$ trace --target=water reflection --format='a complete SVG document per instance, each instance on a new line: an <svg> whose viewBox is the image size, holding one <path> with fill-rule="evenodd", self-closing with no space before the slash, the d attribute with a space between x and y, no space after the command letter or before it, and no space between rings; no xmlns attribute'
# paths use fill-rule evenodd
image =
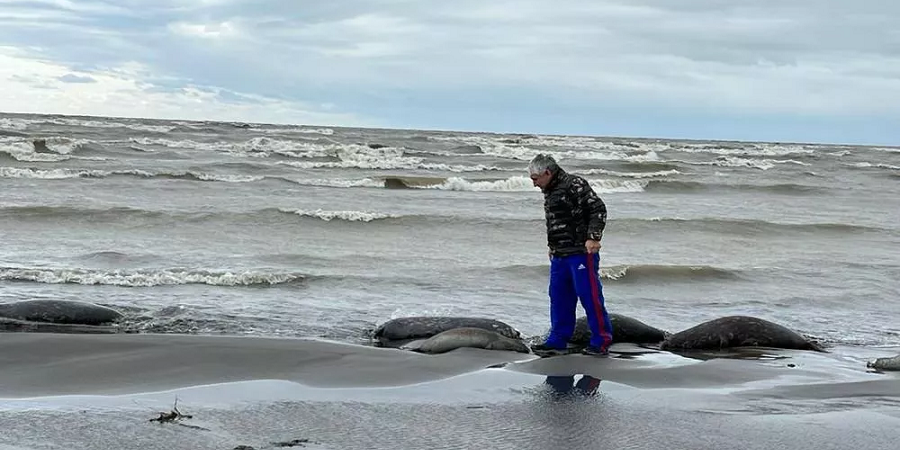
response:
<svg viewBox="0 0 900 450"><path fill-rule="evenodd" d="M550 392L554 398L562 399L566 398L593 397L598 393L601 380L597 378L587 375L581 375L577 382L575 374L568 376L547 376L545 380L545 385L550 387Z"/></svg>

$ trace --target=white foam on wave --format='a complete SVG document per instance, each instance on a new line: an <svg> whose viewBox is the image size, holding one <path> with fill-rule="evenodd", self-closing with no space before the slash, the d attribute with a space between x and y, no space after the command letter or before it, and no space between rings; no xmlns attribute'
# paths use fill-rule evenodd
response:
<svg viewBox="0 0 900 450"><path fill-rule="evenodd" d="M589 182L592 187L598 194L611 193L633 193L644 192L649 183L648 181L636 180L626 180L622 181L618 180L591 180Z"/></svg>
<svg viewBox="0 0 900 450"><path fill-rule="evenodd" d="M178 149L222 152L241 157L269 157L274 154L298 158L319 158L328 157L339 158L343 160L376 160L380 158L394 159L402 157L403 149L388 147L373 149L363 145L334 143L324 144L292 140L278 139L267 137L255 137L245 141L233 143L219 141L213 142L199 142L191 140L174 140L162 138L153 139L144 137L131 138L128 142L145 146L161 146Z"/></svg>
<svg viewBox="0 0 900 450"><path fill-rule="evenodd" d="M665 150L669 148L669 144L657 142L618 142L606 140L600 137L545 135L530 135L518 136L514 135L484 136L474 135L476 136L437 136L431 138L438 141L458 142L470 145L476 145L508 150L517 148L550 147L556 147L598 151L605 154L612 152L645 152Z"/></svg>
<svg viewBox="0 0 900 450"><path fill-rule="evenodd" d="M334 134L334 130L329 128L271 128L267 129L257 129L265 133L290 134L296 133L297 134L316 134L329 136Z"/></svg>
<svg viewBox="0 0 900 450"><path fill-rule="evenodd" d="M285 165L305 170L314 169L369 169L378 170L419 169L458 172L505 171L510 169L484 165L455 165L436 163L426 163L423 157L409 156L406 149L394 147L383 147L374 149L366 145L333 143L326 144L274 139L266 137L257 137L244 142L234 143L219 142L203 143L190 140L179 140L140 138L133 138L127 142L144 146L161 146L178 149L225 152L239 157L267 158L274 154L300 159L300 161L275 161L276 165ZM335 158L339 161L301 161L307 158Z"/></svg>
<svg viewBox="0 0 900 450"><path fill-rule="evenodd" d="M230 174L214 174L203 172L187 172L183 175L178 174L181 176L188 175L193 176L202 181L215 181L233 183L242 183L260 181L266 177L260 176L242 175Z"/></svg>
<svg viewBox="0 0 900 450"><path fill-rule="evenodd" d="M49 169L6 167L0 167L0 178L60 179L89 178L104 178L114 176L129 175L146 178L162 177L185 178L193 178L204 181L235 183L242 183L259 181L267 178L263 176L240 175L234 174L218 174L194 171L154 172L144 170L134 169L112 171L88 169L73 169L65 168ZM303 179L277 178L303 186L310 186L344 188L364 187L371 188L384 188L384 180L367 178L359 179Z"/></svg>
<svg viewBox="0 0 900 450"><path fill-rule="evenodd" d="M502 180L495 180L475 181L457 177L448 178L444 183L415 187L423 189L434 189L456 191L487 192L516 192L539 191L541 190L533 185L531 179L523 176L515 176ZM589 180L589 184L598 194L609 193L643 192L649 182L637 180Z"/></svg>
<svg viewBox="0 0 900 450"><path fill-rule="evenodd" d="M652 172L621 172L604 169L587 169L589 170L578 171L577 174L582 175L607 175L619 177L643 179L644 178L658 178L681 174L681 172L675 169Z"/></svg>
<svg viewBox="0 0 900 450"><path fill-rule="evenodd" d="M794 155L810 155L815 153L817 149L803 145L789 144L761 143L746 143L734 144L734 146L724 146L707 143L687 144L681 143L669 146L669 150L685 153L708 153L726 156L772 157Z"/></svg>
<svg viewBox="0 0 900 450"><path fill-rule="evenodd" d="M404 149L393 147L386 147L374 149L364 145L349 144L351 145L337 144L328 147L340 161L280 161L276 163L303 169L330 168L344 169L348 168L389 170L406 169L419 169L458 172L468 172L505 170L500 168L483 165L452 165L436 163L426 163L424 158L420 157L406 156Z"/></svg>
<svg viewBox="0 0 900 450"><path fill-rule="evenodd" d="M441 141L448 141L468 145L476 145L480 147L483 154L508 159L523 161L529 161L539 153L549 154L559 161L568 159L595 160L655 161L659 159L656 150L665 148L652 144L623 144L580 137L548 136L529 136L518 138L513 138L509 136L491 137L477 136L440 136L432 138ZM552 150L533 148L547 146L566 148L574 148L579 150ZM511 139L518 139L514 142L510 142Z"/></svg>
<svg viewBox="0 0 900 450"><path fill-rule="evenodd" d="M205 181L236 182L249 182L263 180L263 176L257 176L222 174L215 174L191 171L175 172L153 172L135 169L114 171L83 169L70 169L66 168L50 169L20 168L14 167L0 167L0 178L62 179L83 178L103 178L118 175L131 175L148 178L157 177L193 177Z"/></svg>
<svg viewBox="0 0 900 450"><path fill-rule="evenodd" d="M373 212L345 210L337 211L331 211L319 209L313 210L296 210L280 209L280 211L288 213L296 214L300 216L311 217L327 221L335 220L335 219L347 221L360 222L370 222L376 220L401 217L396 215Z"/></svg>
<svg viewBox="0 0 900 450"><path fill-rule="evenodd" d="M41 153L35 152L33 144L29 142L22 142L4 143L0 142L0 152L8 154L18 161L27 162L57 162L67 160L71 158L69 155L54 153Z"/></svg>
<svg viewBox="0 0 900 450"><path fill-rule="evenodd" d="M243 142L231 143L219 141L213 142L199 142L191 140L174 140L162 138L155 138L140 137L132 138L127 142L144 146L161 146L174 149L222 152L241 157L257 157L264 158L276 154L298 158L327 157L335 155L330 146L326 146L297 141L274 139L266 137L256 137Z"/></svg>
<svg viewBox="0 0 900 450"><path fill-rule="evenodd" d="M38 152L35 148L35 144L33 139L25 140L15 137L0 137L0 152L7 153L15 159L19 161L32 162L55 162L67 160L71 158L71 154L80 146L87 144L92 141L81 139L71 139L56 137L47 138L43 140L45 144L47 151Z"/></svg>
<svg viewBox="0 0 900 450"><path fill-rule="evenodd" d="M888 164L880 163L861 162L852 164L853 167L860 168L876 168L892 170L900 170L900 166L896 166Z"/></svg>
<svg viewBox="0 0 900 450"><path fill-rule="evenodd" d="M103 121L87 120L64 118L34 121L34 123L45 123L70 126L97 128L124 128L139 131L144 131L160 133L166 133L174 130L176 126L168 125L152 125L136 123L128 123L109 121Z"/></svg>
<svg viewBox="0 0 900 450"><path fill-rule="evenodd" d="M17 131L21 131L26 129L29 124L21 119L5 118L0 118L0 129L10 130Z"/></svg>
<svg viewBox="0 0 900 450"><path fill-rule="evenodd" d="M10 167L0 167L0 177L5 178L19 178L42 179L66 179L82 177L100 176L104 176L104 171L86 170L58 169L38 169Z"/></svg>
<svg viewBox="0 0 900 450"><path fill-rule="evenodd" d="M6 128L16 130L23 130L31 125L58 125L78 127L97 128L125 128L137 131L143 131L163 133L169 132L175 129L175 126L167 125L154 125L135 123L127 123L111 121L102 121L68 118L47 118L37 119L15 118L0 118L0 128Z"/></svg>
<svg viewBox="0 0 900 450"><path fill-rule="evenodd" d="M375 169L379 170L414 169L432 170L457 173L468 172L505 171L511 170L494 166L480 165L452 165L437 163L417 163L413 161L406 160L404 161L351 161L329 162L309 162L287 161L280 161L275 164L287 165L301 169L318 169L322 168L341 169Z"/></svg>
<svg viewBox="0 0 900 450"><path fill-rule="evenodd" d="M238 271L176 268L170 269L114 270L99 270L70 268L29 268L7 267L0 269L0 280L25 281L53 284L70 283L88 285L106 285L136 287L145 287L169 285L202 284L221 286L273 285L303 280L305 275L291 272L271 272L251 270Z"/></svg>
<svg viewBox="0 0 900 450"><path fill-rule="evenodd" d="M763 170L768 170L780 164L791 164L807 166L811 164L800 161L792 160L762 159L751 159L736 157L720 157L714 161L703 161L699 162L679 161L680 163L695 165L709 165L723 167L742 167L753 168Z"/></svg>
<svg viewBox="0 0 900 450"><path fill-rule="evenodd" d="M306 186L331 187L341 188L362 187L368 187L379 188L384 187L384 181L378 179L365 178L361 179L290 179L291 182Z"/></svg>
<svg viewBox="0 0 900 450"><path fill-rule="evenodd" d="M610 161L630 161L634 162L649 161L657 161L660 159L657 153L653 150L630 154L622 151L579 151L575 150L559 151L541 150L525 147L513 147L501 144L482 147L484 154L504 158L525 161L529 161L539 153L548 154L554 157L557 161L561 162L572 159L583 160Z"/></svg>
<svg viewBox="0 0 900 450"><path fill-rule="evenodd" d="M166 139L132 138L131 143L147 146L156 145L180 149L225 152L235 156L265 158L275 154L299 159L310 158L335 158L340 161L277 161L276 164L287 165L301 169L344 169L348 168L371 169L424 169L457 172L504 170L500 168L482 165L471 166L425 163L423 158L406 155L405 149L394 147L383 147L374 149L366 145L333 143L326 144L274 139L266 137L257 137L244 142L234 143L219 142L205 143L188 140L177 141Z"/></svg>
<svg viewBox="0 0 900 450"><path fill-rule="evenodd" d="M472 181L457 177L453 177L440 184L424 186L420 188L456 191L497 191L501 192L512 191L529 191L538 190L538 188L534 187L529 177L516 176L504 180L482 181Z"/></svg>

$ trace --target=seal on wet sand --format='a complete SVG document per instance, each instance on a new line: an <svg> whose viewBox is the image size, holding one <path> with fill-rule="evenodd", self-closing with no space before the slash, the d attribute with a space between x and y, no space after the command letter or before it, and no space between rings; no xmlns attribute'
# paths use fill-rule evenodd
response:
<svg viewBox="0 0 900 450"><path fill-rule="evenodd" d="M735 347L761 347L818 351L825 352L823 348L796 332L784 326L762 319L754 317L737 315L723 317L708 321L674 334L661 343L660 349L669 351L686 350L716 350Z"/></svg>
<svg viewBox="0 0 900 450"><path fill-rule="evenodd" d="M867 363L867 367L877 370L884 371L900 371L900 356L877 358L875 361Z"/></svg>
<svg viewBox="0 0 900 450"><path fill-rule="evenodd" d="M393 319L377 327L372 334L377 346L399 348L414 340L426 339L449 330L466 327L477 328L495 332L505 337L513 339L521 339L521 333L512 326L497 320L484 318L447 316L416 316Z"/></svg>
<svg viewBox="0 0 900 450"><path fill-rule="evenodd" d="M87 302L60 300L27 300L16 302L0 304L0 317L25 321L62 324L99 325L111 323L121 318L122 314L114 309Z"/></svg>
<svg viewBox="0 0 900 450"><path fill-rule="evenodd" d="M433 354L443 353L463 347L478 348L490 350L511 351L526 353L530 353L530 349L522 340L506 337L499 333L481 328L469 327L461 327L442 332L423 341L412 350L417 352Z"/></svg>
<svg viewBox="0 0 900 450"><path fill-rule="evenodd" d="M651 326L634 318L620 314L610 313L610 321L612 325L612 331L613 343L653 344L657 344L665 340L671 333ZM590 340L591 333L585 316L581 316L576 321L575 331L569 341L573 346L582 347L587 346Z"/></svg>

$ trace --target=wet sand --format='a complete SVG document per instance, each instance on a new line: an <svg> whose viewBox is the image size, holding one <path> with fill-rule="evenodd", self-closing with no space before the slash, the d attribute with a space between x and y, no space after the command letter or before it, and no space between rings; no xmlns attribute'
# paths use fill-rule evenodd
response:
<svg viewBox="0 0 900 450"><path fill-rule="evenodd" d="M864 365L838 355L774 350L764 359L713 358L701 361L663 352L628 354L606 360L579 355L542 359L518 353L463 349L440 355L422 355L406 351L315 340L210 336L148 335L79 335L17 333L0 335L0 443L0 449L64 448L71 449L232 449L242 444L265 449L296 439L310 439L307 448L361 449L366 448L496 448L500 449L587 448L796 449L893 448L900 425L900 375L867 372ZM148 422L170 408L177 397L180 412L194 416L180 424ZM628 353L635 349L622 345L618 349Z"/></svg>
<svg viewBox="0 0 900 450"><path fill-rule="evenodd" d="M262 379L276 379L300 382L307 386L326 387L369 387L402 385L434 380L480 369L495 364L534 356L495 352L457 352L438 358L412 352L317 340L255 337L135 334L115 335L71 335L18 333L3 335L0 341L0 398L76 394L120 394L169 389L207 384Z"/></svg>

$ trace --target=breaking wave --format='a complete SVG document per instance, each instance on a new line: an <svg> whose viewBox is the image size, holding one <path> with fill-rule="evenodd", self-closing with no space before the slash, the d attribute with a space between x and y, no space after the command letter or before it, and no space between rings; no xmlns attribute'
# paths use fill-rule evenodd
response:
<svg viewBox="0 0 900 450"><path fill-rule="evenodd" d="M733 157L731 156L721 156L713 161L677 161L680 163L692 165L701 165L725 167L748 168L763 170L768 170L773 168L777 165L788 164L807 166L811 165L805 162L794 160L762 159Z"/></svg>
<svg viewBox="0 0 900 450"><path fill-rule="evenodd" d="M882 163L859 162L859 163L850 164L851 167L865 169L871 168L880 169L885 169L891 171L900 171L900 166L898 166Z"/></svg>
<svg viewBox="0 0 900 450"><path fill-rule="evenodd" d="M506 179L490 180L468 180L460 177L442 178L407 177L391 177L385 178L385 187L417 189L432 189L454 191L487 192L517 192L540 191L540 189L534 186L530 178L522 176L514 176ZM642 192L649 182L641 180L589 180L590 184L598 194L609 193L627 193Z"/></svg>
<svg viewBox="0 0 900 450"><path fill-rule="evenodd" d="M681 174L681 172L675 169L662 170L650 172L621 172L604 169L590 169L586 170L573 172L579 175L606 175L625 178L634 178L638 179L649 178L658 178Z"/></svg>
<svg viewBox="0 0 900 450"><path fill-rule="evenodd" d="M111 171L92 169L70 169L66 168L52 169L44 169L9 167L0 167L0 177L5 178L61 179L86 178L104 178L116 176L134 176L144 178L165 178L201 181L236 182L249 182L262 180L267 177L259 176L216 174L194 171L172 172L153 172L141 170L127 170Z"/></svg>
<svg viewBox="0 0 900 450"><path fill-rule="evenodd" d="M377 220L392 218L398 218L402 216L397 215L363 211L352 211L348 210L338 211L329 211L320 209L312 210L297 210L279 209L279 211L287 213L294 214L304 217L308 217L320 219L326 221L339 220L355 222L369 222Z"/></svg>
<svg viewBox="0 0 900 450"><path fill-rule="evenodd" d="M237 271L174 268L168 269L120 270L98 270L74 268L36 268L2 267L0 271L0 280L60 284L104 285L128 287L144 287L195 284L202 284L220 286L242 286L275 285L304 281L306 275L293 272L271 272L251 270Z"/></svg>

